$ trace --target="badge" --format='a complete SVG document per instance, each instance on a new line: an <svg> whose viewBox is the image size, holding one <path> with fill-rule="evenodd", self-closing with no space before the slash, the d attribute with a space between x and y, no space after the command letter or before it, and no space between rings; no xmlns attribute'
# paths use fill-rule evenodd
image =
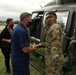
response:
<svg viewBox="0 0 76 75"><path fill-rule="evenodd" d="M53 34L51 32L49 35L50 38L53 38Z"/></svg>

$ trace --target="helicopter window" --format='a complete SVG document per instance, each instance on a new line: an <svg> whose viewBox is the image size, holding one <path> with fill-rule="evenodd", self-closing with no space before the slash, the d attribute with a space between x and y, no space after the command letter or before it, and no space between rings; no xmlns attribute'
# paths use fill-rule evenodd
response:
<svg viewBox="0 0 76 75"><path fill-rule="evenodd" d="M33 12L32 17L33 22L31 28L30 26L31 33L30 31L31 36L33 36L39 39L40 39L41 27L42 20L43 14L44 13L34 13Z"/></svg>
<svg viewBox="0 0 76 75"><path fill-rule="evenodd" d="M69 11L64 11L66 12L56 12L57 16L57 21L63 30L65 30L66 26L69 13Z"/></svg>
<svg viewBox="0 0 76 75"><path fill-rule="evenodd" d="M36 18L36 17L38 14L39 13L35 13L32 15L32 19Z"/></svg>

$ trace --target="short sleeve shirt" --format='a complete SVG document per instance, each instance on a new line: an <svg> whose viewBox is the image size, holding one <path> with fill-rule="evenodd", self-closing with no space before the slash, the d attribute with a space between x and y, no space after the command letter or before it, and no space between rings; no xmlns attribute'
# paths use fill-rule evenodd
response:
<svg viewBox="0 0 76 75"><path fill-rule="evenodd" d="M18 66L24 66L25 65L27 67L29 63L29 53L25 53L22 51L22 47L23 48L27 46L30 46L29 41L28 33L24 25L20 23L21 24L19 24L14 28L11 39L12 39L11 46L12 51L11 49L12 64Z"/></svg>

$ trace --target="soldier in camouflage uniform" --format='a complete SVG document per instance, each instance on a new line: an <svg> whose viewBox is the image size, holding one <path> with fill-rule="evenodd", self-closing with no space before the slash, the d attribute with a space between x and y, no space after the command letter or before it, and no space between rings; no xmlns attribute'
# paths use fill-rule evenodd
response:
<svg viewBox="0 0 76 75"><path fill-rule="evenodd" d="M58 23L57 24L56 18L57 20L57 14L56 16L55 12L48 12L47 15L45 22L46 25L50 27L49 28L46 35L45 39L45 43L43 43L39 44L39 47L41 45L45 45L45 56L46 70L46 75L62 75L62 67L64 62L64 58L61 46L62 46L62 37L63 33L62 35L62 30ZM36 46L38 47L38 45L35 45Z"/></svg>
<svg viewBox="0 0 76 75"><path fill-rule="evenodd" d="M50 26L49 27L49 28L46 35L45 42L45 55L46 69L46 75L62 75L62 67L64 62L64 58L61 46L62 46L62 31L56 20L57 18L56 14L54 13L56 12L49 12L48 14L47 12L47 17L45 21L46 25Z"/></svg>

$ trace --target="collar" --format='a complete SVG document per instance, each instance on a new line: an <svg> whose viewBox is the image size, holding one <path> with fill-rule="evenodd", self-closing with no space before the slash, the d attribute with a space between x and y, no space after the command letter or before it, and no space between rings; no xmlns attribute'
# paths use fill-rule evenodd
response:
<svg viewBox="0 0 76 75"><path fill-rule="evenodd" d="M26 29L26 27L21 23L19 23L20 26Z"/></svg>

